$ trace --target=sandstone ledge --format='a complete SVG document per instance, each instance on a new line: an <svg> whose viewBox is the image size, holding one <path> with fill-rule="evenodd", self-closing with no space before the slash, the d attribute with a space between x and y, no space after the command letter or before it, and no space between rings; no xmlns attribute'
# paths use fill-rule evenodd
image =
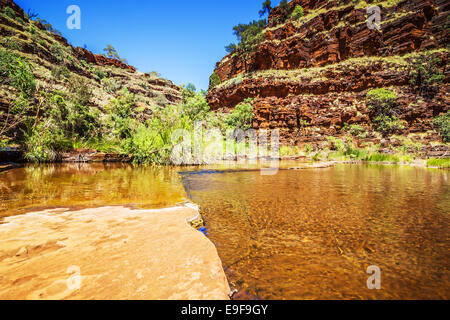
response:
<svg viewBox="0 0 450 320"><path fill-rule="evenodd" d="M204 235L191 227L187 221L198 215L198 210L194 208L180 207L157 210L133 210L122 207L105 207L71 212L66 209L51 210L6 218L0 226L0 299L90 299L101 300L106 299L185 300L227 299L230 290L215 247ZM78 280L72 272L79 268L81 276L81 285L79 289L73 288Z"/></svg>

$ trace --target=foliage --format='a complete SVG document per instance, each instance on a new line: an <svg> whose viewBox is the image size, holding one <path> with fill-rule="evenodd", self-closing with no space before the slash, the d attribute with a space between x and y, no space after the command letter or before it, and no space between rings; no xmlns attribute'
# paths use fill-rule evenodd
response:
<svg viewBox="0 0 450 320"><path fill-rule="evenodd" d="M438 93L445 78L444 74L440 71L439 65L442 61L437 57L430 55L422 54L411 62L410 69L410 84L414 90L423 96L432 99Z"/></svg>
<svg viewBox="0 0 450 320"><path fill-rule="evenodd" d="M400 158L396 155L393 155L381 153L374 153L365 157L364 161L371 162L392 162L396 163L400 162Z"/></svg>
<svg viewBox="0 0 450 320"><path fill-rule="evenodd" d="M71 76L70 70L65 66L54 66L56 67L52 68L51 73L52 75L56 80L69 79Z"/></svg>
<svg viewBox="0 0 450 320"><path fill-rule="evenodd" d="M29 126L25 133L25 139L24 143L25 151L25 158L32 162L48 162L56 160L56 152L62 144L63 138L62 132L61 132L53 121L49 120L45 122L40 123L35 126Z"/></svg>
<svg viewBox="0 0 450 320"><path fill-rule="evenodd" d="M210 108L205 98L202 94L195 94L192 96L186 98L182 105L183 109L183 114L185 114L192 122L199 121L206 119L207 115L210 111Z"/></svg>
<svg viewBox="0 0 450 320"><path fill-rule="evenodd" d="M366 130L361 125L353 124L350 125L346 123L343 127L343 131L347 132L354 136L359 136L357 137L363 138L367 135L366 132Z"/></svg>
<svg viewBox="0 0 450 320"><path fill-rule="evenodd" d="M341 140L335 137L331 136L330 136L326 138L328 139L327 140L331 145L331 150L342 151L344 151L346 147L346 144Z"/></svg>
<svg viewBox="0 0 450 320"><path fill-rule="evenodd" d="M47 21L39 18L37 18L36 21L41 24L42 24L45 30L53 34L61 36L62 34L61 32L56 29L54 29L52 25Z"/></svg>
<svg viewBox="0 0 450 320"><path fill-rule="evenodd" d="M230 43L229 45L225 46L225 49L227 53L235 53L237 51L238 47L235 43Z"/></svg>
<svg viewBox="0 0 450 320"><path fill-rule="evenodd" d="M216 73L218 72L214 72L210 77L209 87L212 88L213 88L221 83L221 80L218 74Z"/></svg>
<svg viewBox="0 0 450 320"><path fill-rule="evenodd" d="M225 121L228 126L235 128L239 128L245 131L251 128L252 123L254 115L253 112L253 104L252 106L253 100L251 99L247 99L241 103L236 106L233 110L231 114L228 115Z"/></svg>
<svg viewBox="0 0 450 320"><path fill-rule="evenodd" d="M69 92L71 95L73 100L83 105L89 105L91 100L92 94L92 89L90 84L88 80L85 78L77 76L73 76L71 80L68 85Z"/></svg>
<svg viewBox="0 0 450 320"><path fill-rule="evenodd" d="M431 167L446 168L450 168L450 158L442 158L440 159L432 158L427 161L427 166Z"/></svg>
<svg viewBox="0 0 450 320"><path fill-rule="evenodd" d="M277 22L283 23L289 18L291 14L290 9L290 5L288 1L289 0L282 0L279 5L279 12L280 20Z"/></svg>
<svg viewBox="0 0 450 320"><path fill-rule="evenodd" d="M398 132L404 129L406 127L405 126L401 120L394 116L390 117L391 116L380 115L377 117L372 121L376 124L377 130L385 136Z"/></svg>
<svg viewBox="0 0 450 320"><path fill-rule="evenodd" d="M101 81L102 85L106 92L113 94L120 90L122 86L122 84L116 80L112 78L103 78Z"/></svg>
<svg viewBox="0 0 450 320"><path fill-rule="evenodd" d="M404 129L404 126L401 120L398 119L397 114L396 108L397 102L397 96L395 92L383 88L371 90L367 93L368 105L374 116L373 118L373 122L375 125L377 130L385 136Z"/></svg>
<svg viewBox="0 0 450 320"><path fill-rule="evenodd" d="M304 11L302 6L298 5L297 5L294 10L292 14L292 18L296 20L304 16Z"/></svg>
<svg viewBox="0 0 450 320"><path fill-rule="evenodd" d="M19 90L24 96L29 97L32 95L35 90L36 86L35 78L32 72L32 68L31 64L26 61L18 55L7 50L0 50L0 84L7 84Z"/></svg>
<svg viewBox="0 0 450 320"><path fill-rule="evenodd" d="M259 14L261 17L267 14L270 15L271 11L273 10L271 0L265 0L262 5L262 8L259 12Z"/></svg>
<svg viewBox="0 0 450 320"><path fill-rule="evenodd" d="M397 96L395 92L383 88L371 90L367 94L368 104L370 109L377 115L384 115L388 116L392 115L397 101Z"/></svg>
<svg viewBox="0 0 450 320"><path fill-rule="evenodd" d="M56 42L52 43L52 44L50 49L53 55L59 64L60 63L64 61L64 52L62 47Z"/></svg>
<svg viewBox="0 0 450 320"><path fill-rule="evenodd" d="M240 24L234 27L233 30L234 35L236 36L239 42L238 45L232 44L225 47L228 52L232 53L236 52L239 54L247 54L253 51L256 46L264 40L263 30L267 25L267 20L255 20L248 24Z"/></svg>
<svg viewBox="0 0 450 320"><path fill-rule="evenodd" d="M297 146L292 147L290 146L281 146L279 150L279 155L283 157L284 156L295 156L300 155L302 154L301 149Z"/></svg>
<svg viewBox="0 0 450 320"><path fill-rule="evenodd" d="M136 103L136 99L134 94L130 93L125 87L120 91L120 95L115 99L111 100L109 104L105 107L108 113L107 125L112 134L114 138L121 139L128 139L132 137L133 123L132 119L136 116L133 111L133 107Z"/></svg>
<svg viewBox="0 0 450 320"><path fill-rule="evenodd" d="M105 50L106 56L106 57L119 60L120 61L124 63L127 63L126 59L121 58L118 53L117 51L112 45L108 44L106 48L103 49L104 52Z"/></svg>
<svg viewBox="0 0 450 320"><path fill-rule="evenodd" d="M444 143L449 143L450 141L450 111L448 111L445 114L435 118L434 120L434 124L437 128L438 131L442 138Z"/></svg>
<svg viewBox="0 0 450 320"><path fill-rule="evenodd" d="M10 37L4 37L4 38L0 40L2 45L6 48L10 50L20 50L20 46L15 40Z"/></svg>
<svg viewBox="0 0 450 320"><path fill-rule="evenodd" d="M6 7L5 6L3 10L3 14L6 18L7 17L14 19L16 18L16 15L14 11L11 7L7 6Z"/></svg>
<svg viewBox="0 0 450 320"><path fill-rule="evenodd" d="M94 76L97 80L101 81L103 79L107 77L107 73L99 68L95 68L93 71Z"/></svg>

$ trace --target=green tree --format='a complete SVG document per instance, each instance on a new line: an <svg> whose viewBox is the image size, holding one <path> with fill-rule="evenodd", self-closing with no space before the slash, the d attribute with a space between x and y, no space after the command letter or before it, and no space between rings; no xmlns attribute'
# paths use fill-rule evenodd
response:
<svg viewBox="0 0 450 320"><path fill-rule="evenodd" d="M444 74L442 72L439 67L441 60L437 57L424 54L413 60L410 66L410 84L414 90L423 96L427 98L433 98L439 91L445 78Z"/></svg>
<svg viewBox="0 0 450 320"><path fill-rule="evenodd" d="M235 43L232 43L226 46L225 47L226 52L229 53L235 53L237 51L238 47Z"/></svg>
<svg viewBox="0 0 450 320"><path fill-rule="evenodd" d="M126 59L121 58L118 53L117 51L112 45L108 44L106 48L103 49L104 52L105 50L106 56L106 57L114 59L116 59L122 62L127 63Z"/></svg>
<svg viewBox="0 0 450 320"><path fill-rule="evenodd" d="M271 2L271 0L265 0L262 6L262 8L259 12L259 13L261 17L267 14L270 15L271 11L273 10Z"/></svg>
<svg viewBox="0 0 450 320"><path fill-rule="evenodd" d="M448 112L434 119L434 124L442 138L444 143L449 143L450 141L450 111L448 111Z"/></svg>
<svg viewBox="0 0 450 320"><path fill-rule="evenodd" d="M302 6L298 5L297 5L294 10L292 14L292 18L296 20L304 16L304 11Z"/></svg>
<svg viewBox="0 0 450 320"><path fill-rule="evenodd" d="M397 96L395 92L382 88L372 90L367 93L368 106L371 111L373 115L373 122L379 132L386 136L400 130L403 130L404 128L403 122L397 118Z"/></svg>
<svg viewBox="0 0 450 320"><path fill-rule="evenodd" d="M282 0L279 5L279 13L282 24L283 23L289 18L291 13L290 10L290 5L288 1L289 0Z"/></svg>
<svg viewBox="0 0 450 320"><path fill-rule="evenodd" d="M253 100L250 98L245 100L239 104L233 109L232 113L228 115L225 121L228 126L232 128L239 128L245 131L251 128L252 122L254 117L253 108Z"/></svg>

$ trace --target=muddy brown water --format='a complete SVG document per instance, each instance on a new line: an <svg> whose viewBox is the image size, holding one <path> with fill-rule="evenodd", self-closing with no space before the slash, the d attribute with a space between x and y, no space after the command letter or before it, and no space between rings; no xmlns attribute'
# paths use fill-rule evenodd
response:
<svg viewBox="0 0 450 320"><path fill-rule="evenodd" d="M115 205L126 205L142 208L168 207L190 199L201 206L209 237L216 246L230 282L247 297L258 297L262 299L448 299L450 295L449 262L450 171L401 166L341 165L331 168L299 170L281 170L275 175L263 175L258 171L215 171L229 167L222 166L191 174L179 174L180 171L192 171L200 168L145 168L126 165L81 164L69 165L28 166L0 173L0 217L19 214L45 208L82 208ZM369 276L366 272L368 266L378 266L381 270L381 290L369 290L366 283Z"/></svg>

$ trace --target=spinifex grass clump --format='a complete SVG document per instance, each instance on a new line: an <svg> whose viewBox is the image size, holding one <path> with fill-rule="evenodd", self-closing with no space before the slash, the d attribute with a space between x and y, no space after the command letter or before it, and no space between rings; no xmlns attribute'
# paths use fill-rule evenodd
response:
<svg viewBox="0 0 450 320"><path fill-rule="evenodd" d="M442 158L440 159L432 158L427 161L427 165L430 167L446 168L450 168L450 158Z"/></svg>

